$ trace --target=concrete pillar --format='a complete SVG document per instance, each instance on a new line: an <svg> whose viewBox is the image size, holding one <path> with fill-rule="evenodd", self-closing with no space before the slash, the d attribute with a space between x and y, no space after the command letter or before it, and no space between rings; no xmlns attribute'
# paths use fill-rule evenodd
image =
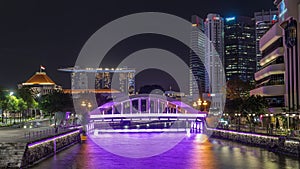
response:
<svg viewBox="0 0 300 169"><path fill-rule="evenodd" d="M178 105L176 105L175 113L177 114L178 112Z"/></svg>
<svg viewBox="0 0 300 169"><path fill-rule="evenodd" d="M124 104L125 103L121 102L121 114L124 114Z"/></svg>
<svg viewBox="0 0 300 169"><path fill-rule="evenodd" d="M134 113L133 112L133 109L132 100L130 100L130 114Z"/></svg>
<svg viewBox="0 0 300 169"><path fill-rule="evenodd" d="M148 109L147 110L150 115L151 112L151 103L150 96L147 100Z"/></svg>
<svg viewBox="0 0 300 169"><path fill-rule="evenodd" d="M112 114L114 114L115 108L114 110L114 106L110 107L112 108Z"/></svg>
<svg viewBox="0 0 300 169"><path fill-rule="evenodd" d="M140 97L138 100L138 113L141 113L142 109L141 111L141 101L142 101Z"/></svg>
<svg viewBox="0 0 300 169"><path fill-rule="evenodd" d="M169 114L169 112L168 101L165 106L166 108L167 114Z"/></svg>
<svg viewBox="0 0 300 169"><path fill-rule="evenodd" d="M157 103L157 112L160 113L160 102L158 98Z"/></svg>

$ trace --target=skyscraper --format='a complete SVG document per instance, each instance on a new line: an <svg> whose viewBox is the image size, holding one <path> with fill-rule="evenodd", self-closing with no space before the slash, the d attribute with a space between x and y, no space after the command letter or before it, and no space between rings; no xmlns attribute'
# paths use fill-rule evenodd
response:
<svg viewBox="0 0 300 169"><path fill-rule="evenodd" d="M224 100L225 100L224 96L225 84L226 78L225 80L224 63L224 19L217 14L208 14L205 24L206 43L205 44L205 63L207 67L207 73L205 77L205 90L209 93L212 98L212 103L211 108L215 109L222 113L223 107L225 104Z"/></svg>
<svg viewBox="0 0 300 169"><path fill-rule="evenodd" d="M223 67L224 63L224 19L218 14L208 14L207 18L205 22L205 31L206 37L205 64L209 67L207 71L206 82L205 89L210 93L221 93L222 89L223 88L225 83L225 79L223 77L224 71Z"/></svg>
<svg viewBox="0 0 300 169"><path fill-rule="evenodd" d="M278 11L276 10L269 10L267 11L255 12L254 15L255 20L256 24L255 32L256 36L256 62L257 66L256 69L257 71L261 68L260 67L259 63L262 58L262 55L259 46L259 42L262 36L277 22L278 18Z"/></svg>
<svg viewBox="0 0 300 169"><path fill-rule="evenodd" d="M256 52L255 47L256 49L255 32L255 25L253 19L249 17L239 16L241 17L230 17L225 19L225 63L226 79L228 80L235 79L239 79L245 82L253 82L254 76L256 69Z"/></svg>
<svg viewBox="0 0 300 169"><path fill-rule="evenodd" d="M204 20L201 18L195 15L193 15L191 19L192 26L191 30L190 55L190 95L193 97L198 97L200 93L200 95L205 92L205 70L204 63L201 62L205 60L205 43L204 24ZM194 52L196 52L201 56L199 56ZM196 99L198 98L193 98Z"/></svg>

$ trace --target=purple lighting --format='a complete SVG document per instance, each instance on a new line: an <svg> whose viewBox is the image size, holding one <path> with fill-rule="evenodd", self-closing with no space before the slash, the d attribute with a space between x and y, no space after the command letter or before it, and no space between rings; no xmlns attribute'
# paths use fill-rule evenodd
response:
<svg viewBox="0 0 300 169"><path fill-rule="evenodd" d="M28 144L28 148L31 148L37 146L41 144L47 143L61 138L66 137L73 134L78 133L79 133L79 130L77 130L70 133L68 133L58 136L56 136L52 138L50 138L43 140Z"/></svg>

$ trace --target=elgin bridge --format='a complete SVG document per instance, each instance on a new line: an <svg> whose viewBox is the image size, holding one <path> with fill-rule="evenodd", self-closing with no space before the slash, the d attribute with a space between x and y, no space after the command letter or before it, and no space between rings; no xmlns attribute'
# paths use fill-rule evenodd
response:
<svg viewBox="0 0 300 169"><path fill-rule="evenodd" d="M192 107L180 101L157 95L136 95L134 96L130 96L126 98L122 98L107 103L97 108L89 113L90 122L87 126L88 133L98 134L104 132L159 132L163 131L176 132L204 132L206 124L206 113L195 109Z"/></svg>

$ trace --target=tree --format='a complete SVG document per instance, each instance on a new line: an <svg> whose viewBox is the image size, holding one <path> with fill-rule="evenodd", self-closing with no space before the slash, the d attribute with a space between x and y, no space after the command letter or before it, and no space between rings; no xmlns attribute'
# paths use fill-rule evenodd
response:
<svg viewBox="0 0 300 169"><path fill-rule="evenodd" d="M227 80L226 86L227 84L226 89L227 99L232 100L241 98L244 99L248 97L249 97L249 91L255 87L248 82L245 82L239 79L233 79L228 81Z"/></svg>
<svg viewBox="0 0 300 169"><path fill-rule="evenodd" d="M256 114L264 114L266 113L266 109L268 106L268 102L262 97L258 95L254 96L253 95L249 97L243 102L243 111L247 113L247 114L251 113L251 114L255 113Z"/></svg>
<svg viewBox="0 0 300 169"><path fill-rule="evenodd" d="M41 100L39 105L40 109L51 114L52 118L54 115L55 125L56 127L56 122L57 120L55 116L55 113L60 112L68 112L66 111L73 112L74 110L73 103L71 95L63 93L63 92L59 90L55 90L50 93L46 95L41 96Z"/></svg>
<svg viewBox="0 0 300 169"><path fill-rule="evenodd" d="M7 109L12 115L13 113L14 119L14 124L15 122L15 117L16 111L17 113L20 109L19 105L19 101L17 97L12 95L13 96L7 96Z"/></svg>
<svg viewBox="0 0 300 169"><path fill-rule="evenodd" d="M30 109L34 108L34 107L36 103L35 99L34 98L34 94L32 90L28 87L24 86L26 87L22 86L24 87L18 89L17 91L17 95L21 98L22 98L24 102L26 102L27 111L26 112L26 118L28 117L28 113L30 110Z"/></svg>
<svg viewBox="0 0 300 169"><path fill-rule="evenodd" d="M243 80L237 79L233 79L228 81L227 80L226 89L226 99L225 111L231 114L236 113L241 113L243 109L243 104L249 97L249 91L254 87L250 83L242 81Z"/></svg>
<svg viewBox="0 0 300 169"><path fill-rule="evenodd" d="M1 118L2 116L2 123L4 123L4 111L6 110L7 106L6 102L7 104L7 101L5 95L5 93L3 89L1 87L0 90L0 107L2 111Z"/></svg>
<svg viewBox="0 0 300 169"><path fill-rule="evenodd" d="M19 114L19 119L21 123L21 118L23 117L24 113L24 111L28 109L28 105L27 104L22 98L18 98L18 105L20 113Z"/></svg>
<svg viewBox="0 0 300 169"><path fill-rule="evenodd" d="M266 113L266 110L268 106L268 102L262 97L258 95L254 96L253 95L244 100L242 107L243 113L243 114L247 119L247 120L250 125L251 126L255 126L254 118L253 114L258 115L262 115Z"/></svg>

